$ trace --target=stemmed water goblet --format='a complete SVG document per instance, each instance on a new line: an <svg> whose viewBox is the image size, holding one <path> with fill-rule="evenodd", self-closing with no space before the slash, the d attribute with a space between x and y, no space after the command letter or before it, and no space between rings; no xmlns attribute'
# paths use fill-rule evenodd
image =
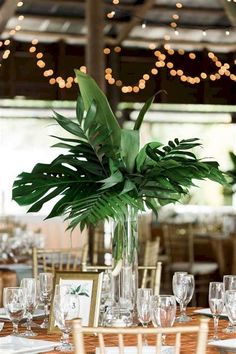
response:
<svg viewBox="0 0 236 354"><path fill-rule="evenodd" d="M234 331L234 329L236 325L236 290L226 290L225 293L225 306L226 310L229 320L229 322L233 329ZM233 330L232 332L227 332L230 333L234 333Z"/></svg>
<svg viewBox="0 0 236 354"><path fill-rule="evenodd" d="M152 305L151 298L152 300L153 290L150 288L144 288L142 289L138 289L137 292L137 310L138 318L144 328L147 328L148 324L151 320L152 309ZM145 337L144 338L144 345L147 345L147 341Z"/></svg>
<svg viewBox="0 0 236 354"><path fill-rule="evenodd" d="M25 305L23 296L23 292L22 288L18 287L8 287L3 289L3 304L7 314L12 322L13 326L13 328L12 335L17 336L19 335L18 329L19 321L23 319L25 311Z"/></svg>
<svg viewBox="0 0 236 354"><path fill-rule="evenodd" d="M79 294L71 294L71 286L68 284L64 285L56 285L55 289L55 293L53 301L53 310L55 321L55 323L62 332L62 336L60 341L60 345L55 348L55 350L60 351L73 351L73 347L69 340L69 335L72 330L72 320L79 318L80 305L79 300Z"/></svg>
<svg viewBox="0 0 236 354"><path fill-rule="evenodd" d="M180 307L180 316L176 318L176 322L186 322L186 306L184 311L184 307L186 302L188 291L188 283L184 281L186 274L187 276L187 272L175 272L172 279L172 286L174 295L177 302L179 303Z"/></svg>
<svg viewBox="0 0 236 354"><path fill-rule="evenodd" d="M43 323L39 326L42 328L48 328L48 306L51 300L53 287L53 274L51 273L40 273L39 276L40 299L43 302L44 306L45 315Z"/></svg>
<svg viewBox="0 0 236 354"><path fill-rule="evenodd" d="M224 275L223 280L225 291L230 290L236 290L236 276L234 275ZM226 333L234 333L236 332L236 328L231 321L229 317L228 325L223 331Z"/></svg>
<svg viewBox="0 0 236 354"><path fill-rule="evenodd" d="M169 327L173 326L175 320L176 314L176 305L175 296L171 295L157 295L159 296L154 296L152 300L152 321L154 326L161 327ZM166 335L162 333L162 345L165 345L165 341Z"/></svg>
<svg viewBox="0 0 236 354"><path fill-rule="evenodd" d="M224 308L224 297L225 293L224 288L224 284L221 282L210 282L209 287L209 304L211 312L213 317L214 323L214 333L213 340L219 340L218 333L218 325L219 317L222 312Z"/></svg>
<svg viewBox="0 0 236 354"><path fill-rule="evenodd" d="M194 275L190 274L186 274L185 276L184 274L183 281L184 281L187 288L186 291L187 292L183 305L182 313L182 317L180 322L186 322L191 321L192 318L186 314L186 310L187 306L192 299L194 293L195 285Z"/></svg>
<svg viewBox="0 0 236 354"><path fill-rule="evenodd" d="M25 306L27 320L26 324L27 329L26 330L22 335L29 337L32 336L36 336L37 334L31 330L32 323L33 313L37 305L37 291L36 280L33 278L23 278L20 285L23 290L23 294L24 298Z"/></svg>

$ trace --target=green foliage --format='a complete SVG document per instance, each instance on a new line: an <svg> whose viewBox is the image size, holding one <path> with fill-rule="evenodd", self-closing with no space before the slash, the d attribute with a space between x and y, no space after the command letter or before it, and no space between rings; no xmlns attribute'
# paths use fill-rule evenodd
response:
<svg viewBox="0 0 236 354"><path fill-rule="evenodd" d="M91 77L76 71L78 79L82 98L78 98L76 110L77 120L75 122L55 112L55 120L63 129L72 134L72 138L54 137L60 141L53 146L65 149L66 153L60 155L49 164L37 163L30 173L24 172L19 175L13 184L13 199L20 205L31 205L29 212L38 212L47 201L57 197L55 204L47 218L63 215L69 220L69 228L73 229L79 224L81 230L90 224L94 224L110 217L118 221L125 220L128 204L136 211L147 208L151 209L156 213L160 206L180 200L182 196L188 193L190 187L194 185L194 180L209 179L224 185L225 179L216 161L199 160L191 149L201 146L199 140L195 138L180 141L176 138L165 146L158 142L150 142L140 150L139 145L139 129L145 113L155 97L150 98L141 111L133 131L125 130L120 128L106 98ZM117 249L118 255L121 250Z"/></svg>
<svg viewBox="0 0 236 354"><path fill-rule="evenodd" d="M231 177L230 184L234 185L235 183L236 185L236 156L231 150L229 153L231 161L233 165L233 168L231 170L227 171L228 175Z"/></svg>

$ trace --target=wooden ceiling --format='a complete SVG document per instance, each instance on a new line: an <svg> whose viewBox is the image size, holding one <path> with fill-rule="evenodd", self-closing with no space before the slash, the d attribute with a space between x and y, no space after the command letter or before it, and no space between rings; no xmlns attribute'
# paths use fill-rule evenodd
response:
<svg viewBox="0 0 236 354"><path fill-rule="evenodd" d="M121 80L129 78L133 82L139 78L134 74L148 72L155 60L149 49L150 44L162 49L166 42L175 50L182 48L188 53L194 51L199 56L195 66L205 68L209 65L206 60L208 51L214 51L222 61L231 63L232 73L236 74L235 66L236 36L236 0L181 0L182 8L176 8L176 0L120 0L118 5L114 5L111 0L105 0L104 5L104 17L105 21L104 32L106 46L112 48L118 45L123 48L119 58L119 72ZM23 0L23 6L17 7L18 0L0 0L0 28L2 41L9 38L9 34L19 23L19 16L25 16L20 24L21 28L11 38L11 54L7 60L3 60L0 72L0 97L26 96L28 98L42 98L51 99L58 98L74 99L77 91L76 87L64 92L57 88L49 85L39 68L35 64L35 58L28 50L33 37L39 39L39 47L45 54L50 65L56 70L58 75L63 74L69 75L73 73L73 68L85 64L84 54L87 38L87 31L85 15L86 0ZM142 100L159 88L166 88L169 92L169 98L170 102L229 103L235 103L235 81L224 78L212 83L208 80L198 85L191 86L169 76L164 67L158 81L154 77L147 85L147 89L138 95L133 94L122 96L121 100ZM175 62L194 74L193 62L186 57L173 56ZM114 18L109 19L106 15L115 10ZM176 98L176 88L181 90L180 97ZM110 57L106 59L108 64L115 60ZM177 28L171 27L171 22L176 22ZM176 20L172 19L174 14L180 17ZM38 90L32 91L32 87L37 86ZM109 92L118 89L113 87Z"/></svg>

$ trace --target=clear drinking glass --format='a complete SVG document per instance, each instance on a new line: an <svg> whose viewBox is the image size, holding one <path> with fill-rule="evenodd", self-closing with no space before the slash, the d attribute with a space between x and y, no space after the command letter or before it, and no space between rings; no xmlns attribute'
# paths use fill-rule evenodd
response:
<svg viewBox="0 0 236 354"><path fill-rule="evenodd" d="M74 349L72 345L69 341L69 335L72 330L72 320L79 318L80 305L79 302L79 295L71 293L71 285L56 285L55 291L55 295L53 301L53 309L54 313L55 323L62 332L62 336L60 342L62 343L54 350L63 351L73 351Z"/></svg>
<svg viewBox="0 0 236 354"><path fill-rule="evenodd" d="M152 319L154 326L161 327L169 327L173 326L175 320L176 314L176 303L175 296L171 295L161 295L153 297L152 302ZM162 344L165 345L165 340L166 336L164 333L162 336Z"/></svg>
<svg viewBox="0 0 236 354"><path fill-rule="evenodd" d="M147 328L148 324L151 320L152 308L152 304L151 299L152 301L153 290L150 288L144 288L142 289L138 289L137 292L137 310L138 318L144 328ZM147 345L147 341L145 336L144 339L144 345Z"/></svg>
<svg viewBox="0 0 236 354"><path fill-rule="evenodd" d="M24 298L25 306L27 321L27 328L25 332L21 335L28 336L36 336L37 334L31 330L33 314L37 304L37 293L36 280L33 278L23 278L21 282L21 287L23 290L23 294Z"/></svg>
<svg viewBox="0 0 236 354"><path fill-rule="evenodd" d="M234 329L234 326L236 326L236 290L226 290L225 293L225 306L226 310L230 323Z"/></svg>
<svg viewBox="0 0 236 354"><path fill-rule="evenodd" d="M19 335L18 329L19 321L24 317L25 309L25 305L23 296L23 292L22 288L18 287L9 287L3 289L3 304L7 314L12 322L13 326L13 330L11 334L17 336Z"/></svg>
<svg viewBox="0 0 236 354"><path fill-rule="evenodd" d="M209 304L211 312L213 317L214 323L214 333L213 340L217 340L219 339L218 334L218 323L220 314L223 312L224 306L224 297L225 293L224 288L224 284L221 282L210 282L209 287Z"/></svg>
<svg viewBox="0 0 236 354"><path fill-rule="evenodd" d="M177 302L179 303L180 307L180 316L176 318L176 322L186 322L186 308L185 304L187 299L188 289L187 287L188 283L184 281L184 279L187 274L187 272L175 272L172 279L172 285L173 293ZM185 305L185 310L184 308Z"/></svg>
<svg viewBox="0 0 236 354"><path fill-rule="evenodd" d="M187 316L186 311L187 306L191 300L193 296L195 288L195 284L194 275L190 274L186 274L184 277L184 281L186 284L187 288L187 292L186 297L183 304L182 318L180 322L187 322L191 321L192 318L189 316Z"/></svg>
<svg viewBox="0 0 236 354"><path fill-rule="evenodd" d="M51 300L53 287L53 274L51 273L40 273L39 276L40 295L40 299L43 303L44 305L45 317L43 323L39 326L42 328L48 328L48 321L49 323L48 316L48 306Z"/></svg>
<svg viewBox="0 0 236 354"><path fill-rule="evenodd" d="M236 276L234 275L225 275L223 278L224 288L225 286L225 291L230 290L236 290ZM230 319L229 317L228 325L224 330L225 333L235 333L236 331L236 326L234 326Z"/></svg>

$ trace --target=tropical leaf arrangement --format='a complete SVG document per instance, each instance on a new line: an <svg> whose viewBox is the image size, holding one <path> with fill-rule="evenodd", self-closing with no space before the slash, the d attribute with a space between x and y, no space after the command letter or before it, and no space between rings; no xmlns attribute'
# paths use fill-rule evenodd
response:
<svg viewBox="0 0 236 354"><path fill-rule="evenodd" d="M66 153L61 154L50 163L37 163L31 172L24 172L19 175L13 185L13 199L21 206L31 205L29 212L37 212L50 200L57 197L55 204L47 218L63 215L69 222L69 228L74 229L78 224L81 230L90 225L95 225L100 221L110 218L120 221L125 219L128 205L132 207L135 211L152 209L155 214L161 206L179 201L181 197L188 193L191 186L194 186L194 180L210 179L221 184L225 184L225 179L216 161L198 159L192 149L201 146L199 139L195 138L181 140L177 138L165 145L159 142L150 142L140 149L139 132L144 116L154 99L155 95L146 102L141 110L132 130L122 129L110 107L106 97L91 77L77 70L76 72L81 94L78 98L76 110L76 122L55 112L55 121L72 136L68 138L54 136L59 141L53 147L62 148Z"/></svg>
<svg viewBox="0 0 236 354"><path fill-rule="evenodd" d="M227 172L230 177L230 181L228 182L232 185L235 185L236 183L236 155L231 151L230 150L229 154L231 161L233 165L233 168L231 170L227 171Z"/></svg>

